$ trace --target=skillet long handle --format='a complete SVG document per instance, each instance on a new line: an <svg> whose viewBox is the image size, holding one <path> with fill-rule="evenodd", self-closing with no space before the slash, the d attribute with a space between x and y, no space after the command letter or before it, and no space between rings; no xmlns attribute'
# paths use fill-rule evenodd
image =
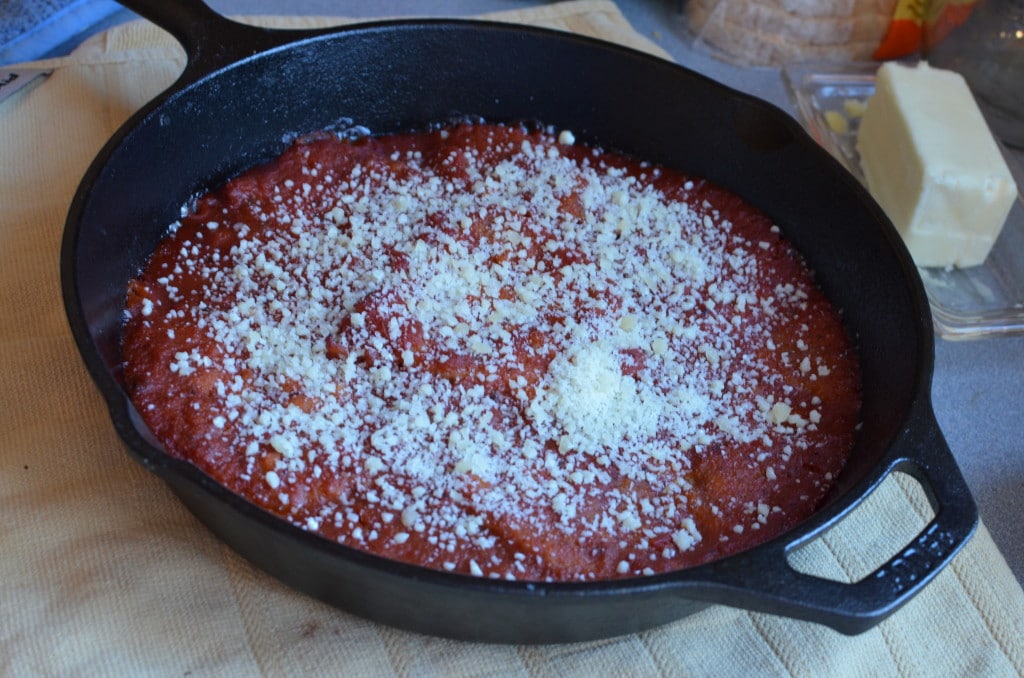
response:
<svg viewBox="0 0 1024 678"><path fill-rule="evenodd" d="M188 62L179 82L181 84L193 81L222 67L260 52L283 45L299 37L315 35L317 31L275 30L236 22L217 13L201 0L117 0L120 4L168 31L184 47Z"/></svg>
<svg viewBox="0 0 1024 678"><path fill-rule="evenodd" d="M924 431L906 445L906 451L890 462L875 487L895 470L907 473L923 484L935 513L933 520L906 546L875 571L857 582L847 583L821 578L794 570L786 560L786 555L807 542L783 544L777 548L755 549L746 556L734 556L711 566L717 584L705 596L712 602L738 605L747 608L825 624L845 634L853 635L871 628L905 604L941 571L970 539L978 524L977 508L966 483L940 431L930 408L918 420Z"/></svg>

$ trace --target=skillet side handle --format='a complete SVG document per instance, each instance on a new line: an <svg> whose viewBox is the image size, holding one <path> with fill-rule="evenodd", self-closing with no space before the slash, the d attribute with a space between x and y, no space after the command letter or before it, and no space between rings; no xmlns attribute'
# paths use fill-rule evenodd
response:
<svg viewBox="0 0 1024 678"><path fill-rule="evenodd" d="M120 4L169 32L184 48L187 58L187 65L178 84L187 84L234 62L265 50L280 46L292 40L296 31L277 31L234 21L219 14L201 0L117 0Z"/></svg>
<svg viewBox="0 0 1024 678"><path fill-rule="evenodd" d="M943 569L970 539L978 524L977 508L965 481L932 415L929 410L930 428L909 445L911 451L894 459L880 478L878 484L894 471L906 472L923 485L935 514L933 520L905 547L876 570L857 582L848 583L826 579L793 570L785 556L811 539L765 549L754 549L749 557L734 563L735 557L724 560L719 566L712 565L713 575L722 586L708 596L712 601L824 624L846 635L856 635L875 626L910 600Z"/></svg>

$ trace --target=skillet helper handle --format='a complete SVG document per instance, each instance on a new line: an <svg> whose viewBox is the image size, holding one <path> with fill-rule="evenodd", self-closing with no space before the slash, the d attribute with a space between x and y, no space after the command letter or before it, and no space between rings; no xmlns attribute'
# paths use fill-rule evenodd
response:
<svg viewBox="0 0 1024 678"><path fill-rule="evenodd" d="M120 4L169 32L184 48L187 58L187 64L178 84L187 84L234 62L294 40L301 31L274 30L236 22L217 13L201 0L117 0Z"/></svg>
<svg viewBox="0 0 1024 678"><path fill-rule="evenodd" d="M822 623L848 635L858 634L875 626L911 599L945 567L972 536L978 524L977 508L966 483L930 411L918 421L927 420L926 432L907 442L906 450L890 461L875 487L895 471L906 472L923 485L935 514L933 520L906 546L872 573L853 583L840 582L796 571L787 561L785 556L811 539L764 549L754 549L747 558L728 558L712 570L726 590L719 589L716 602L733 603L749 609Z"/></svg>

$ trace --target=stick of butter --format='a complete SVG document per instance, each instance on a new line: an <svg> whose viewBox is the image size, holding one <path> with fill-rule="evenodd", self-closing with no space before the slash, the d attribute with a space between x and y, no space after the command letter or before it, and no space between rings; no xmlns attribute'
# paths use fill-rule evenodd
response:
<svg viewBox="0 0 1024 678"><path fill-rule="evenodd" d="M982 264L999 234L1018 193L1011 173L964 79L956 72L932 68L923 63L915 67L886 62L878 71L874 95L869 100L859 128L857 146L869 190L899 231L917 266L966 267Z"/></svg>

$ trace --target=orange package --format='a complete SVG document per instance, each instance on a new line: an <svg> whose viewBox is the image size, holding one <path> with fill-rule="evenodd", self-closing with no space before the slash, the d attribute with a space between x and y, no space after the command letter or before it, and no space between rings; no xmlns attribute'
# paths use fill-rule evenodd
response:
<svg viewBox="0 0 1024 678"><path fill-rule="evenodd" d="M873 55L878 60L895 59L923 52L946 37L952 30L966 21L977 0L899 0L894 11L892 23L885 37Z"/></svg>

